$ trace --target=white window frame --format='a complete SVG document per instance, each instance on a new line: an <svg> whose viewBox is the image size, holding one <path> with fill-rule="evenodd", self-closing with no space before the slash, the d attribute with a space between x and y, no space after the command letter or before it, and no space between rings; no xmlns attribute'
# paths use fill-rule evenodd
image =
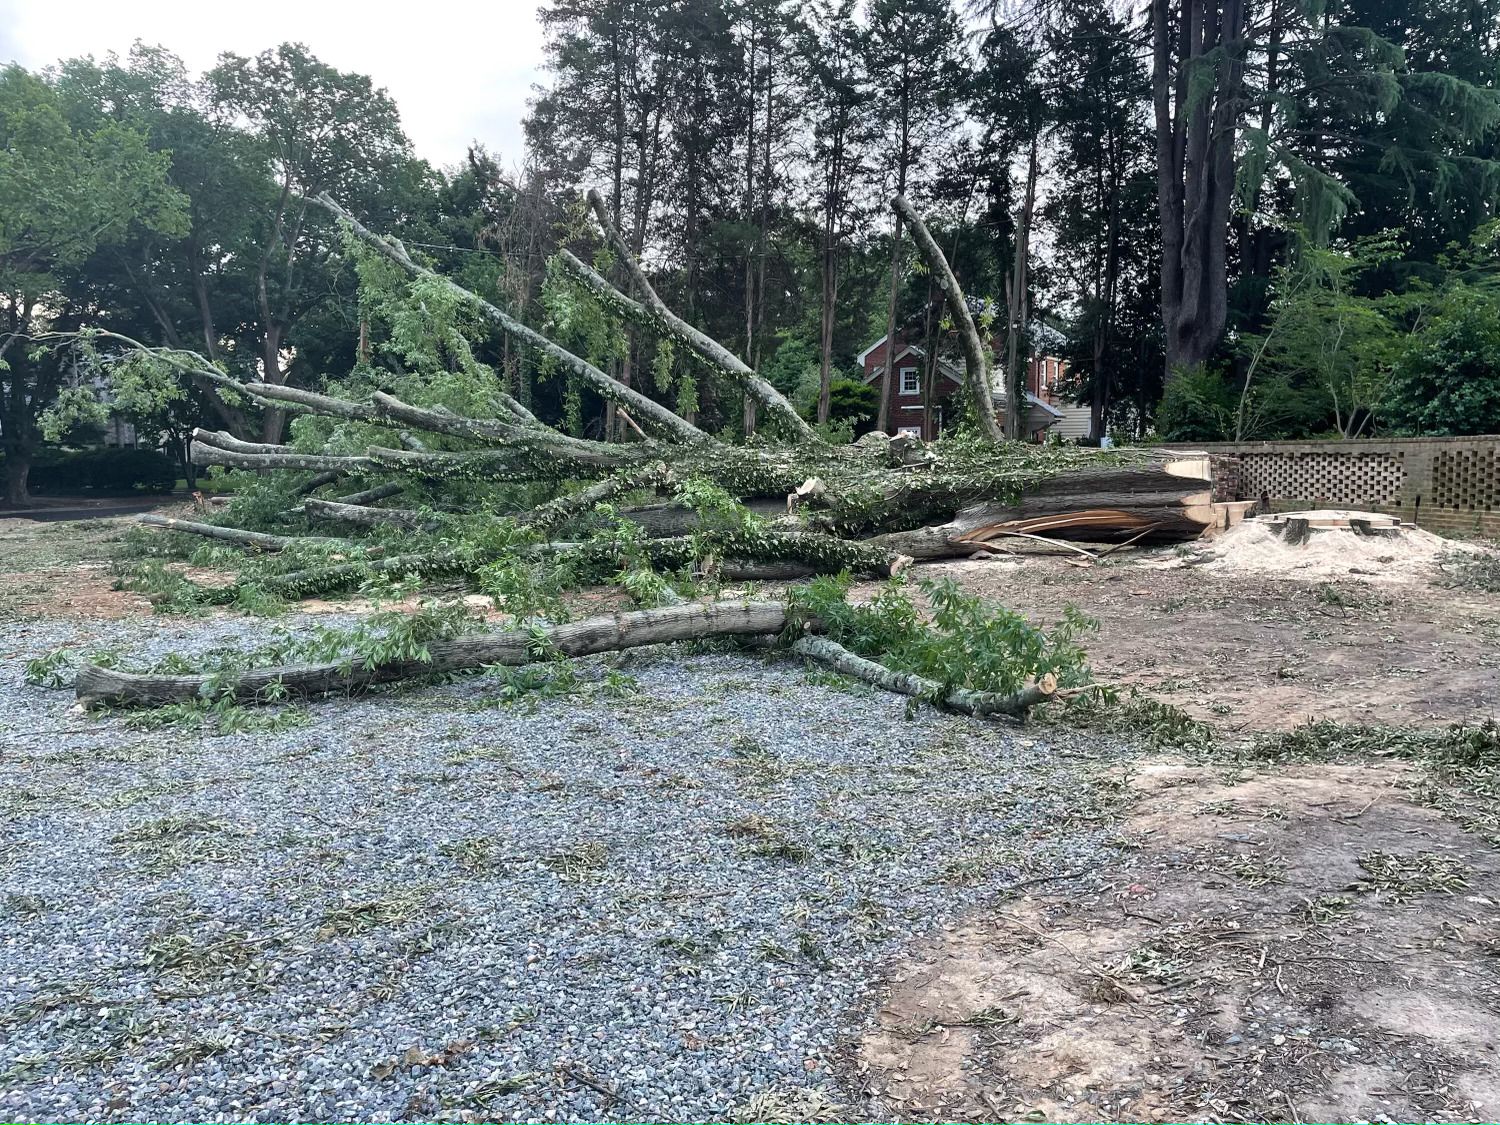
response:
<svg viewBox="0 0 1500 1125"><path fill-rule="evenodd" d="M923 435L921 426L902 426L897 429L897 436L909 436L921 440Z"/></svg>
<svg viewBox="0 0 1500 1125"><path fill-rule="evenodd" d="M912 396L921 394L920 367L903 367L898 370L898 388L900 396ZM911 375L911 382L908 386L908 375Z"/></svg>

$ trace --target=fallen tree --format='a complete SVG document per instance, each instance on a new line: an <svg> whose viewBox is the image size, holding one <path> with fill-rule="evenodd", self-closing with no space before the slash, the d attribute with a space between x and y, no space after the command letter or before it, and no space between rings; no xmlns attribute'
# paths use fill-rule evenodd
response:
<svg viewBox="0 0 1500 1125"><path fill-rule="evenodd" d="M474 635L428 642L418 656L381 662L357 656L344 660L251 669L234 676L141 674L90 664L80 669L75 684L76 697L82 706L157 706L209 698L264 702L340 693L410 678L432 676L490 666L515 666L562 657L575 657L703 637L775 634L786 626L786 607L780 602L738 601L678 605L592 618L575 623Z"/></svg>
<svg viewBox="0 0 1500 1125"><path fill-rule="evenodd" d="M768 380L671 310L652 286L596 196L590 204L630 290L624 291L570 252L559 255L556 276L601 316L674 345L754 404L773 440L734 442L713 434L535 328L415 259L400 242L371 231L326 195L309 200L343 222L352 252L402 279L424 319L432 310L460 306L608 402L636 429L636 440L594 441L542 421L448 335L441 361L466 373L462 411L429 383L404 375L383 384L368 370L321 391L231 379L193 353L129 344L138 360L155 358L172 374L301 418L286 444L251 442L222 431L195 430L191 454L199 464L253 472L256 483L219 524L148 517L146 526L245 550L237 581L213 588L178 584L203 603L224 604L252 596L292 599L377 583L455 581L489 594L517 619L534 616L545 590L614 581L640 602L692 599L726 579L796 579L845 573L871 578L898 577L914 560L970 555L1000 536L1034 534L1038 520L1114 542L1193 537L1212 522L1207 462L1143 453L1035 447L1002 440L995 417L988 359L958 282L917 214L900 197L892 203L909 224L958 325L966 371L963 391L978 431L932 444L874 434L848 445L821 438ZM199 698L208 690L245 702L360 688L433 672L574 656L683 638L782 633L788 606L769 602L687 600L602 619L436 641L421 659L358 661L246 670L239 677L156 675L86 666L76 682L80 702L143 705ZM835 637L803 638L793 651L873 683L973 714L1020 714L1052 690L1051 669L1030 662L1027 683L962 684L950 669L935 677L882 665L879 650L855 652ZM235 526L237 513L253 509L260 526ZM254 500L257 488L282 498L278 505Z"/></svg>

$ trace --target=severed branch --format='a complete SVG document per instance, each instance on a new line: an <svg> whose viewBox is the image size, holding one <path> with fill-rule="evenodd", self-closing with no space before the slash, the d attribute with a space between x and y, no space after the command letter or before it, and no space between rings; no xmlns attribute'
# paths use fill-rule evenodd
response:
<svg viewBox="0 0 1500 1125"><path fill-rule="evenodd" d="M344 522L366 527L384 525L429 532L437 528L441 523L430 515L413 509L379 508L345 502L331 501L309 498L302 503L303 510L308 517Z"/></svg>
<svg viewBox="0 0 1500 1125"><path fill-rule="evenodd" d="M139 523L156 529L183 533L214 539L259 551L278 552L299 543L341 543L347 541L334 538L316 537L284 536L173 518L145 512L137 517Z"/></svg>
<svg viewBox="0 0 1500 1125"><path fill-rule="evenodd" d="M383 683L475 669L490 665L515 666L562 657L577 657L653 644L715 636L778 634L786 624L786 607L778 602L731 600L707 603L690 603L592 618L575 623L489 633L427 643L427 658L375 664L357 656L344 661L255 669L233 677L135 674L89 664L79 669L74 691L81 706L148 706L201 699L230 697L243 702L266 702L273 698L304 697L351 691Z"/></svg>
<svg viewBox="0 0 1500 1125"><path fill-rule="evenodd" d="M965 359L966 386L981 432L992 442L1005 441L1005 433L996 417L993 381L989 364L989 350L979 335L963 292L946 258L918 214L904 196L896 195L890 205L910 227L917 247L930 269L933 279L943 292L958 332Z"/></svg>
<svg viewBox="0 0 1500 1125"><path fill-rule="evenodd" d="M365 490L337 498L337 502L349 505L368 505L398 494L404 490L405 486L404 482L387 482Z"/></svg>
<svg viewBox="0 0 1500 1125"><path fill-rule="evenodd" d="M696 354L738 382L752 398L776 418L800 441L815 442L819 440L814 430L777 389L721 344L677 316L654 290L611 220L607 203L595 188L586 193L596 218L631 280L633 287L645 304L645 309L565 250L563 261L587 285L626 312L641 317L649 310L648 324L664 326L670 334L683 342Z"/></svg>
<svg viewBox="0 0 1500 1125"><path fill-rule="evenodd" d="M292 447L281 444L265 443L242 440L224 431L211 431L198 427L191 432L191 440L231 452L250 455L295 453Z"/></svg>
<svg viewBox="0 0 1500 1125"><path fill-rule="evenodd" d="M247 383L242 389L263 404L285 410L289 405L313 413L378 423L380 419L374 407L289 386L261 383Z"/></svg>
<svg viewBox="0 0 1500 1125"><path fill-rule="evenodd" d="M375 462L367 457L319 454L307 454L291 452L288 447L276 447L289 451L273 453L248 453L235 451L196 439L190 446L190 456L196 465L219 465L257 470L272 469L289 469L341 473L367 471L375 467Z"/></svg>
<svg viewBox="0 0 1500 1125"><path fill-rule="evenodd" d="M617 497L640 489L659 487L670 482L672 478L671 470L664 462L658 462L642 470L614 475L572 494L561 496L541 505L520 517L519 522L533 527L548 534L571 518Z"/></svg>
<svg viewBox="0 0 1500 1125"><path fill-rule="evenodd" d="M316 474L297 488L297 493L303 495L309 494L327 485L334 483L342 478L346 473L341 470L328 470Z"/></svg>
<svg viewBox="0 0 1500 1125"><path fill-rule="evenodd" d="M471 418L440 409L432 409L414 406L382 391L372 394L372 406L379 416L425 430L489 444L533 449L566 458L583 465L598 466L614 466L626 458L638 459L649 454L650 450L637 448L625 453L614 445L572 437L544 426L526 427L499 421Z"/></svg>
<svg viewBox="0 0 1500 1125"><path fill-rule="evenodd" d="M477 308L501 329L562 364L609 401L628 407L637 418L666 438L683 443L712 443L714 439L667 408L628 386L519 321L491 303L447 278L416 263L398 241L382 237L369 230L324 192L309 200L348 224L354 233L388 259L413 275L432 279Z"/></svg>
<svg viewBox="0 0 1500 1125"><path fill-rule="evenodd" d="M899 672L861 656L824 637L808 636L797 639L790 647L793 652L885 690L920 698L960 712L977 716L1003 715L1023 719L1032 706L1052 698L1057 689L1055 677L1048 674L1035 683L1009 695L956 688L945 691L940 683L915 674Z"/></svg>

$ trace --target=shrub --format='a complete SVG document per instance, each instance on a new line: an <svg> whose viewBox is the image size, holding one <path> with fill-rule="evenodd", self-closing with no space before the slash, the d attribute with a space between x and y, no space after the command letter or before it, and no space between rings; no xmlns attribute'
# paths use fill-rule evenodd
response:
<svg viewBox="0 0 1500 1125"><path fill-rule="evenodd" d="M1207 364L1179 371L1168 384L1156 417L1156 428L1162 439L1177 441L1221 441L1232 437L1236 404L1235 390L1217 367Z"/></svg>
<svg viewBox="0 0 1500 1125"><path fill-rule="evenodd" d="M100 491L164 493L172 491L178 477L178 468L171 459L156 450L100 448L38 459L29 473L29 486L33 491L65 493L91 489Z"/></svg>
<svg viewBox="0 0 1500 1125"><path fill-rule="evenodd" d="M1500 299L1464 292L1417 334L1396 364L1382 417L1390 426L1409 432L1432 436L1500 433Z"/></svg>

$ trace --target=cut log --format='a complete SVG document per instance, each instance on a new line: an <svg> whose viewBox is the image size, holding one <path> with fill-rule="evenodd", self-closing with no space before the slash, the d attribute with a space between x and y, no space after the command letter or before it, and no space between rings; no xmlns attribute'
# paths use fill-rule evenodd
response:
<svg viewBox="0 0 1500 1125"><path fill-rule="evenodd" d="M247 703L352 691L378 684L480 668L487 665L516 666L559 657L576 657L670 642L716 636L776 634L786 625L786 607L780 602L729 600L709 603L691 603L592 618L568 624L474 635L428 643L426 660L404 660L374 665L357 657L348 661L254 669L233 677L136 674L90 664L80 668L75 683L75 695L82 706L155 706L206 698L212 693Z"/></svg>
<svg viewBox="0 0 1500 1125"><path fill-rule="evenodd" d="M1049 674L1036 683L1008 695L955 688L945 692L941 684L915 674L896 671L859 655L825 637L805 636L790 645L793 652L885 690L923 699L976 717L999 714L1022 719L1032 707L1051 698L1056 690L1056 679Z"/></svg>
<svg viewBox="0 0 1500 1125"><path fill-rule="evenodd" d="M866 541L922 559L966 557L985 541L985 529L1115 543L1141 536L1152 543L1193 540L1215 526L1220 518L1212 503L1212 494L1197 473L1208 471L1206 460L1194 460L1081 470L1039 480L1026 486L1014 502L981 501L959 509L948 522L875 536Z"/></svg>

